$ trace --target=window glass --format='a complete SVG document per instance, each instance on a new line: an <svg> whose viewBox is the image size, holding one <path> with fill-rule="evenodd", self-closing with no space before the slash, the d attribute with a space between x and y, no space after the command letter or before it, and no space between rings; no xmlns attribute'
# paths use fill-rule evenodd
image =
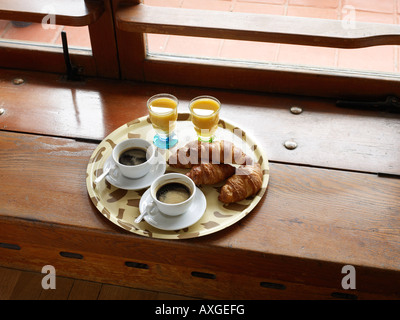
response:
<svg viewBox="0 0 400 320"><path fill-rule="evenodd" d="M43 25L40 23L31 23L0 20L0 41L17 43L41 45L60 47L62 47L61 32L65 31L67 35L68 44L69 48L84 49L88 50L91 49L90 39L88 27L76 27L52 25L48 24Z"/></svg>
<svg viewBox="0 0 400 320"><path fill-rule="evenodd" d="M151 34L147 34L147 49L149 55L170 55L214 58L228 60L237 60L280 65L309 66L336 69L353 70L384 73L395 73L400 71L400 56L398 46L391 45L379 46L357 49L342 49L245 41ZM366 22L390 24L398 24L400 17L400 1L394 0L257 0L143 0L144 5L163 6L183 8L227 11L302 17L341 20L344 28L349 28L356 26L357 22Z"/></svg>

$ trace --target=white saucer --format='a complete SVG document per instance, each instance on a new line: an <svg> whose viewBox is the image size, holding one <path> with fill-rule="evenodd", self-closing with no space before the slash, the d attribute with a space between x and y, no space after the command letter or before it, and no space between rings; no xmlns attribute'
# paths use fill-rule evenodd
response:
<svg viewBox="0 0 400 320"><path fill-rule="evenodd" d="M103 171L107 170L108 168L112 167L110 173L106 176L106 180L111 184L118 188L128 190L140 190L149 187L154 180L158 177L164 174L166 169L166 162L162 154L157 153L156 163L145 176L137 179L131 179L126 177L122 175L120 171L114 164L114 161L111 155L107 160L104 165Z"/></svg>
<svg viewBox="0 0 400 320"><path fill-rule="evenodd" d="M169 216L162 213L155 207L152 214L146 214L143 219L152 226L164 230L178 230L189 227L201 219L206 209L206 198L202 191L198 188L197 188L195 196L191 205L188 211L180 215L176 216ZM141 213L145 210L148 205L152 200L150 194L150 188L142 195L139 205L139 210Z"/></svg>

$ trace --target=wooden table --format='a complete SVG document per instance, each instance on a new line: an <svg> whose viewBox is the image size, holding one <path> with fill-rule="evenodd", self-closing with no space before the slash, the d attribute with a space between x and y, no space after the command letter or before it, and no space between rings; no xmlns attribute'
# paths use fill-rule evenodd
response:
<svg viewBox="0 0 400 320"><path fill-rule="evenodd" d="M40 271L44 265L54 265L58 275L204 298L245 299L322 299L341 298L376 299L380 298L399 299L400 290L400 115L341 109L335 106L335 101L292 96L283 96L90 79L83 82L65 82L60 75L0 70L0 108L5 109L0 118L0 266ZM231 227L201 238L182 240L164 240L147 238L130 233L109 222L95 208L87 194L85 177L88 161L98 143L108 134L130 120L146 115L146 99L159 92L170 92L180 99L179 112L187 112L188 100L200 94L214 95L222 101L221 117L240 124L250 134L260 141L270 160L270 180L265 196L250 214ZM356 273L356 289L345 290L342 286L344 265L354 266ZM284 141L293 140L299 145L293 150L285 149ZM304 111L298 115L290 112L291 106L300 106Z"/></svg>

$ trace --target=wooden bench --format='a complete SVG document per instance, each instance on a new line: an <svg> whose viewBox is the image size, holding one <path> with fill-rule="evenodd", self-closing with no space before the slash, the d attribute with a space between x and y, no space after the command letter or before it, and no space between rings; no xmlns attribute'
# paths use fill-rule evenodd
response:
<svg viewBox="0 0 400 320"><path fill-rule="evenodd" d="M0 107L4 112L0 117L0 266L39 271L45 265L54 265L58 275L203 298L244 299L328 299L332 298L385 299L400 299L400 128L399 115L337 108L334 100L252 93L93 79L82 82L65 82L59 75L2 69L0 73ZM146 115L146 101L152 94L169 91L180 99L180 112L187 112L188 100L200 94L212 94L222 101L221 117L238 123L260 141L270 160L270 179L266 195L249 215L232 226L221 231L204 237L177 241L146 238L128 232L111 223L97 211L87 194L85 177L88 161L99 142L107 135L128 121ZM354 266L356 273L356 289L345 290L342 286L344 265ZM286 140L295 141L299 146L292 151L283 147ZM296 115L290 112L292 106L300 106L304 112Z"/></svg>

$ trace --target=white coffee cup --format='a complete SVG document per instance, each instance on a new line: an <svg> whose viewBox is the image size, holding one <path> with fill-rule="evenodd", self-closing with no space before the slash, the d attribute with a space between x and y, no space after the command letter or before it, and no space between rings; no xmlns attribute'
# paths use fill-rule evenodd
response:
<svg viewBox="0 0 400 320"><path fill-rule="evenodd" d="M128 139L121 142L116 145L113 150L112 155L115 164L123 175L128 178L135 179L140 178L147 174L150 170L155 161L154 162L155 154L155 148L152 143L151 143L146 140L138 138L131 138L133 139ZM132 148L141 148L146 150L146 155L147 161L137 165L126 165L119 162L119 158L123 152Z"/></svg>
<svg viewBox="0 0 400 320"><path fill-rule="evenodd" d="M150 195L152 200L147 206L146 210L151 216L153 213L155 208L157 207L159 211L166 215L172 216L176 216L187 212L191 205L194 199L196 191L196 186L192 179L183 174L177 173L169 173L161 176L154 180L150 187ZM182 202L176 203L167 203L160 201L157 197L157 191L163 186L170 183L178 183L182 184L187 187L190 192L189 198Z"/></svg>

